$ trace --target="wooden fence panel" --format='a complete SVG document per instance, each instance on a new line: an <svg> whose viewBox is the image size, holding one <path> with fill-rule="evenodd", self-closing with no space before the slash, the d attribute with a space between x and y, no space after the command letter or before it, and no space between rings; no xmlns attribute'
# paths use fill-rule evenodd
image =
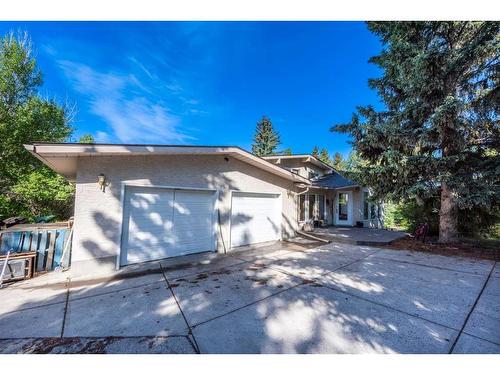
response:
<svg viewBox="0 0 500 375"><path fill-rule="evenodd" d="M45 269L52 269L53 267L54 252L55 244L56 231L50 231L49 234L49 245L47 249L45 263Z"/></svg>
<svg viewBox="0 0 500 375"><path fill-rule="evenodd" d="M56 238L54 254L54 268L61 265L62 255L65 242L66 241L70 239L66 238L69 235L70 231L68 230L57 230L56 233Z"/></svg>

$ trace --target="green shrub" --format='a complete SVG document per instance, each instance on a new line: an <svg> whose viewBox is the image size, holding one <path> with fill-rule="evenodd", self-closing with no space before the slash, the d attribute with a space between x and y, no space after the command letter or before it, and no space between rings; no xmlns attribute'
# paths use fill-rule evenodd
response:
<svg viewBox="0 0 500 375"><path fill-rule="evenodd" d="M384 220L386 227L396 229L404 230L409 232L413 232L423 223L427 222L429 225L429 234L433 235L438 234L438 208L435 207L435 203L432 199L419 204L414 200L409 200L407 201L386 203Z"/></svg>
<svg viewBox="0 0 500 375"><path fill-rule="evenodd" d="M413 232L420 224L425 222L429 223L429 235L437 235L439 232L439 211L440 203L437 198L431 198L419 205L415 200L410 200L402 202L388 202L385 206L385 216L384 220L386 227ZM490 209L483 207L476 207L471 209L460 209L458 216L459 231L462 235L468 237L475 237L496 239L500 239L500 209L496 208Z"/></svg>

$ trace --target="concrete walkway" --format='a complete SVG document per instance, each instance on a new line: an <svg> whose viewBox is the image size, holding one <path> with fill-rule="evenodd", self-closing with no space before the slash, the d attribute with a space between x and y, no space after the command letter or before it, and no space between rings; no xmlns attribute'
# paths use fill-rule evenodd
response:
<svg viewBox="0 0 500 375"><path fill-rule="evenodd" d="M0 292L0 352L9 353L350 353L500 353L500 267L492 262L334 243L317 247L277 246L242 252L193 267L171 267L169 262L150 262L139 272L124 274L114 279L107 274L95 279L69 278L62 272L11 285Z"/></svg>
<svg viewBox="0 0 500 375"><path fill-rule="evenodd" d="M324 228L315 228L313 233L331 241L356 245L375 246L388 244L399 238L407 236L407 233L399 231L393 231L381 229L369 228L345 227L326 227Z"/></svg>

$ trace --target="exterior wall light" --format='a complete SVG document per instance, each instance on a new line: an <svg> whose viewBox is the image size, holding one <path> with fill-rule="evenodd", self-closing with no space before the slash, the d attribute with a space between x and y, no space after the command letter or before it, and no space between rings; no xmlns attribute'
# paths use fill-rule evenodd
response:
<svg viewBox="0 0 500 375"><path fill-rule="evenodd" d="M103 192L105 192L105 187L107 186L106 179L105 175L101 173L101 174L98 175L97 184L98 182L99 189Z"/></svg>

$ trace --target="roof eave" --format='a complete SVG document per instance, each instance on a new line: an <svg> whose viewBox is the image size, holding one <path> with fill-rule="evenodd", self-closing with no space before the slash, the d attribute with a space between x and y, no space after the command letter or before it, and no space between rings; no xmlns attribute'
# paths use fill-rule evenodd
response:
<svg viewBox="0 0 500 375"><path fill-rule="evenodd" d="M314 184L310 187L313 188L318 188L334 190L344 189L351 188L361 187L361 185L357 184L348 185L342 186L336 186L334 187L330 186L326 186L314 185Z"/></svg>
<svg viewBox="0 0 500 375"><path fill-rule="evenodd" d="M334 168L315 157L315 156L307 154L301 154L297 155L278 155L264 156L263 158L267 160L267 159L271 160L278 159L306 159L305 162L309 162L326 170L335 171L335 169Z"/></svg>
<svg viewBox="0 0 500 375"><path fill-rule="evenodd" d="M79 157L90 157L120 155L221 155L230 155L242 161L294 182L304 183L309 185L312 183L307 179L295 174L264 159L256 156L236 146L174 146L152 145L121 145L99 144L57 144L35 143L31 145L24 145L25 148L33 155L56 172L62 175L72 182L76 179L76 171L77 165L75 160ZM49 160L60 160L63 165L65 160L69 163L73 159L72 166L67 166L62 168L55 165Z"/></svg>

